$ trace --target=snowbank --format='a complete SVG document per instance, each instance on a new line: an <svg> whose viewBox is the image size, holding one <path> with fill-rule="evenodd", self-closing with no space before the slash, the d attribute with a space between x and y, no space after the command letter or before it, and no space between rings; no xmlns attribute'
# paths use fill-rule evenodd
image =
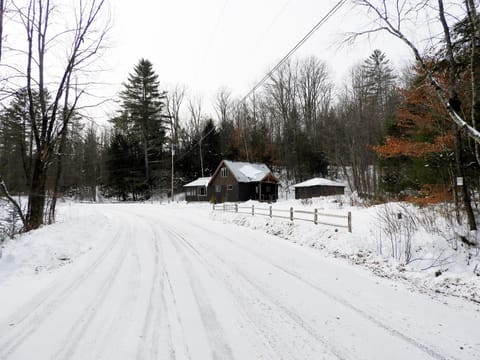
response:
<svg viewBox="0 0 480 360"><path fill-rule="evenodd" d="M45 271L51 271L70 262L75 258L91 250L96 246L100 246L98 239L105 238L112 230L110 226L105 224L112 224L99 212L94 212L90 209L62 204L59 208L57 221L54 225L45 226L35 231L17 236L11 240L6 240L3 244L3 255L0 261L0 283L13 275L18 276L27 276Z"/></svg>

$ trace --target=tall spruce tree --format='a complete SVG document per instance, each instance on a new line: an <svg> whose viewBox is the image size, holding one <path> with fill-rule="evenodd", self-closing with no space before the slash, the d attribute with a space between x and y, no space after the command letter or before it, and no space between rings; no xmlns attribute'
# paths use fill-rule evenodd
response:
<svg viewBox="0 0 480 360"><path fill-rule="evenodd" d="M367 117L374 121L372 125L375 131L372 135L376 137L370 141L375 142L385 135L385 125L388 114L392 112L391 105L392 107L392 99L396 94L394 90L396 78L393 68L390 66L390 62L385 53L380 50L376 49L363 64L364 75L366 79L364 84L365 88L365 94L366 98L365 105L370 113Z"/></svg>
<svg viewBox="0 0 480 360"><path fill-rule="evenodd" d="M123 84L124 88L120 94L122 102L122 112L125 116L128 125L126 127L132 138L137 139L143 151L144 169L144 179L147 189L146 198L150 197L153 186L156 179L152 171L152 162L154 158L158 163L165 137L165 128L162 113L165 106L166 93L159 90L159 84L158 75L154 72L152 62L142 58L134 68L134 72L129 75L127 82Z"/></svg>

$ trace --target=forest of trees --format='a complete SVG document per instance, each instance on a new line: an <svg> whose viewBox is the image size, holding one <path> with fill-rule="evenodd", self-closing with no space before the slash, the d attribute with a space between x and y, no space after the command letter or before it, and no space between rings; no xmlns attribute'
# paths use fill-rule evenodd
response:
<svg viewBox="0 0 480 360"><path fill-rule="evenodd" d="M281 178L284 186L316 176L324 176L343 179L362 197L374 200L410 198L448 200L471 207L472 194L479 190L480 148L474 137L451 120L451 108L476 130L480 107L479 94L480 56L477 50L480 40L477 13L471 11L449 31L448 41L405 68L395 69L381 48L353 68L342 85L333 83L329 61L315 56L292 59L283 64L253 95L242 101L225 88L219 90L214 99L202 99L189 95L186 88L167 89L156 74L154 64L143 58L134 65L118 96L119 110L104 126L84 120L81 112L71 104L76 104L76 95L69 94L72 69L68 64L64 82L53 88L36 87L38 80L13 90L3 103L0 112L0 174L4 192L29 195L30 200L25 223L27 228L34 228L43 222L34 208L49 206L50 210L40 215L53 221L55 200L62 195L96 202L100 196L124 200L144 200L156 196L171 196L172 162L173 157L173 192L182 192L182 185L198 177L211 175L221 159L267 163ZM76 64L79 56L90 57L99 48L80 37L71 67ZM455 77L455 91L446 107L436 93L436 85L450 88ZM37 18L25 27L33 42ZM453 71L449 60L453 55L455 64ZM43 54L31 54L37 61ZM78 24L80 30L86 24Z"/></svg>

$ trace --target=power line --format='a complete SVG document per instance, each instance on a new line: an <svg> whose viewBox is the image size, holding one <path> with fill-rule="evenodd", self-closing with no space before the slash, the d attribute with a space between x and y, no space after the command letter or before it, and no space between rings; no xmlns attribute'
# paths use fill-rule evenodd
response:
<svg viewBox="0 0 480 360"><path fill-rule="evenodd" d="M336 3L318 23L297 43L277 64L274 68L267 73L239 102L242 103L272 76L273 73L281 67L289 58L292 55L318 30L323 24L345 4L347 0L341 0Z"/></svg>

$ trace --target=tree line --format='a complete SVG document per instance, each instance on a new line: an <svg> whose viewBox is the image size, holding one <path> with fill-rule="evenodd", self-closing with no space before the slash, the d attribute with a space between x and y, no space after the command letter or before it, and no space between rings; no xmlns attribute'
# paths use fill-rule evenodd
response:
<svg viewBox="0 0 480 360"><path fill-rule="evenodd" d="M85 62L98 53L104 32L89 33L104 2L90 1L91 9L78 18L73 48L60 81L41 85L46 48L43 27L49 20L41 15L54 11L43 2L31 0L26 7L14 9L25 19L24 28L27 35L27 80L25 86L14 88L10 86L0 113L0 175L4 194L25 194L30 198L24 221L26 230L54 220L56 200L63 195L97 202L100 196L125 200L142 200L183 191L182 185L198 177L211 176L221 159L267 163L280 177L286 186L318 175L344 179L352 190L365 198L381 200L387 198L454 199L459 223L465 210L471 230L477 227L471 201L478 192L480 153L477 142L470 129L476 130L480 108L478 85L479 36L478 17L470 1L465 1L467 12L464 17L448 28L448 36L432 51L418 55L412 64L402 69L395 69L385 53L379 49L354 67L342 85L334 84L328 62L315 56L293 59L285 63L251 96L245 99L237 98L226 88L220 89L212 101L213 113L209 113L204 99L188 96L188 90L180 86L166 90L149 59L140 59L124 83L118 97L119 109L104 127L86 121L77 103L81 93L78 83L72 84ZM371 1L359 1L360 5L376 9ZM454 116L459 116L470 128L460 126ZM445 88L447 103L438 92Z"/></svg>

